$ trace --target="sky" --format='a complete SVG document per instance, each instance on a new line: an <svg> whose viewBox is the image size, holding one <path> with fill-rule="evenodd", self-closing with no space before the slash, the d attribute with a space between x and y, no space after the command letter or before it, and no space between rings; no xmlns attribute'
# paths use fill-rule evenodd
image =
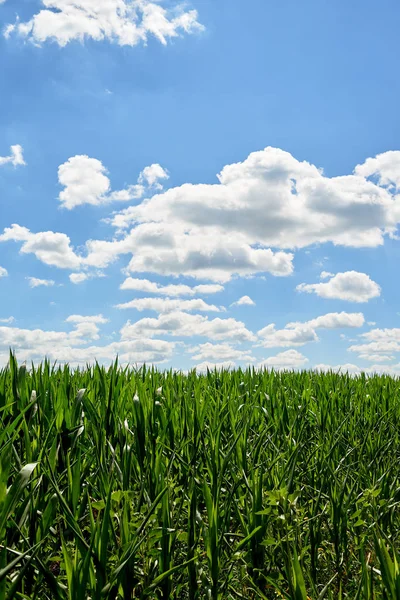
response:
<svg viewBox="0 0 400 600"><path fill-rule="evenodd" d="M99 0L0 0L0 365L6 365L10 347L21 362L48 359L81 367L96 361L108 365L118 354L121 364L155 364L159 369L226 368L251 365L257 368L310 369L400 373L400 309L397 277L400 254L400 120L398 114L400 83L398 76L400 4L396 1L296 0Z"/></svg>

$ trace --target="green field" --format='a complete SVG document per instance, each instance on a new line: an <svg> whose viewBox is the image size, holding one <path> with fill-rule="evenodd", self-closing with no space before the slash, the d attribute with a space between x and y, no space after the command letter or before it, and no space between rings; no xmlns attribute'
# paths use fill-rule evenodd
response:
<svg viewBox="0 0 400 600"><path fill-rule="evenodd" d="M0 600L15 598L88 600L145 598L178 599L292 598L297 599L400 599L400 568L396 559L400 551L400 381L387 376L355 377L335 373L238 371L201 374L124 369L115 364L108 369L98 366L79 371L47 364L26 369L11 357L9 366L0 372Z"/></svg>

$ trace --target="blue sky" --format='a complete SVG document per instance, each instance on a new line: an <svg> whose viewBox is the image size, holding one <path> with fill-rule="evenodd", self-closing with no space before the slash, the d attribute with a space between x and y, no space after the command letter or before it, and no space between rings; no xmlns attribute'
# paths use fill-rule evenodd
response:
<svg viewBox="0 0 400 600"><path fill-rule="evenodd" d="M377 2L234 0L192 0L184 5L175 0L152 2L144 0L50 0L3 0L0 4L1 37L0 194L0 361L5 363L10 345L22 360L38 360L45 355L75 364L110 360L118 353L124 362L153 362L163 368L237 364L284 368L337 367L400 372L400 340L397 271L400 245L396 235L400 216L400 168L398 102L400 83L395 76L400 44L397 32L400 8L394 0Z"/></svg>

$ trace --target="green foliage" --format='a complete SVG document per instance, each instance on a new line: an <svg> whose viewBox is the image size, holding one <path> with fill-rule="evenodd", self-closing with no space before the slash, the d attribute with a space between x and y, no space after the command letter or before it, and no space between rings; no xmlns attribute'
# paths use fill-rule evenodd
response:
<svg viewBox="0 0 400 600"><path fill-rule="evenodd" d="M0 372L0 600L33 598L63 600L128 600L133 598L207 600L244 598L310 600L394 600L400 598L400 468L400 380L385 376L357 377L333 373L232 371L182 374L151 369L122 369L117 362L108 369L98 365L80 371L45 363L32 368L20 367L12 354L7 368Z"/></svg>

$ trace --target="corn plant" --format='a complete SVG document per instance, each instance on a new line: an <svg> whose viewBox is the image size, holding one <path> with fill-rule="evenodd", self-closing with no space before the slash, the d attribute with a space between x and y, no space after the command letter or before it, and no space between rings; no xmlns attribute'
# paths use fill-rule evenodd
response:
<svg viewBox="0 0 400 600"><path fill-rule="evenodd" d="M108 368L97 364L80 370L45 362L20 366L12 353L7 367L0 371L0 600L27 599L84 600L178 599L187 600L255 599L334 600L393 600L400 597L399 553L400 549L400 380L386 376L355 376L333 373L258 371L254 369L181 373L150 368L122 368L117 361Z"/></svg>

